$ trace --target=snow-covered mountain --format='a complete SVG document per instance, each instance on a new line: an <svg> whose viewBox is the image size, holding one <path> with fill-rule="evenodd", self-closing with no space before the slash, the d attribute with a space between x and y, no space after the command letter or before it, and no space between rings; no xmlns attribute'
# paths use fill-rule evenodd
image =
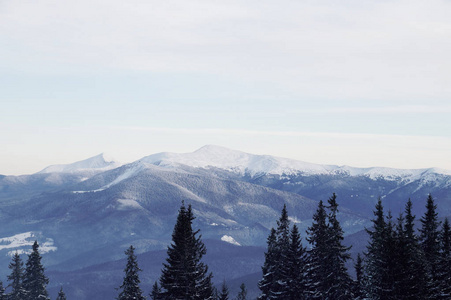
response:
<svg viewBox="0 0 451 300"><path fill-rule="evenodd" d="M194 152L182 154L168 153L154 154L128 164L121 165L100 155L68 165L51 166L38 173L30 175L0 177L0 280L5 280L11 253L17 250L23 253L36 238L44 247L44 262L52 278L51 287L55 292L63 284L73 299L95 299L100 287L111 291L119 284L111 281L123 267L114 261L123 258L123 252L131 243L148 261L148 267L159 268L153 257L157 253L159 263L170 240L178 209L182 200L192 205L196 217L194 225L215 248L211 257L207 257L214 270L223 270L215 281L240 280L240 276L255 278L255 270L259 270L260 261L253 261L253 268L245 268L250 256L261 259L269 229L274 226L282 208L286 203L290 219L305 233L319 200L327 200L335 191L340 207L340 221L348 238L358 236L359 244L352 248L357 253L365 248L363 228L371 225L372 211L377 200L381 196L385 208L392 210L394 216L404 209L405 202L410 197L414 204L414 212L418 217L423 213L425 201L430 192L437 201L439 217L451 216L451 176L449 171L436 169L404 170L381 168L356 168L344 166L321 165L265 155L255 155L216 146L206 146ZM143 284L150 287L158 275L159 269L153 270L147 276ZM227 255L234 255L234 268L226 266ZM78 287L88 281L97 286L86 287L85 293ZM238 272L236 266L243 266ZM241 250L247 254L240 256Z"/></svg>
<svg viewBox="0 0 451 300"><path fill-rule="evenodd" d="M165 152L152 155L145 157L140 161L162 166L175 166L181 164L199 168L217 168L237 173L243 175L248 175L252 177L264 175L302 175L306 176L317 175L336 175L365 176L373 179L396 180L406 180L411 181L419 179L422 176L433 174L446 175L451 175L451 171L437 168L419 169L399 169L378 167L366 168L359 168L347 166L327 165L316 164L290 159L267 155L255 155L218 146L212 145L207 145L191 153L185 153L181 154Z"/></svg>
<svg viewBox="0 0 451 300"><path fill-rule="evenodd" d="M80 161L75 162L70 164L66 164L52 165L45 168L38 173L44 174L49 173L66 173L89 172L98 172L110 170L119 167L121 164L117 162L112 158L103 153L96 156Z"/></svg>

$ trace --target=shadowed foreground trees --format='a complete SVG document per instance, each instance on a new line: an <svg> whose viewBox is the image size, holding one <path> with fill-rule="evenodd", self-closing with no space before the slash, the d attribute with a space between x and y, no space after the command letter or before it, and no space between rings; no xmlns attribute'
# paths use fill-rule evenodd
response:
<svg viewBox="0 0 451 300"><path fill-rule="evenodd" d="M199 230L195 231L192 228L193 215L191 205L186 208L182 203L172 235L172 242L167 251L168 257L165 264L163 266L162 275L160 279L161 287L161 295L162 299L183 299L190 300L213 299L213 288L211 282L212 274L208 272L208 267L202 262L202 258L206 253L206 249L199 234Z"/></svg>
<svg viewBox="0 0 451 300"><path fill-rule="evenodd" d="M22 260L18 252L15 253L9 266L11 272L7 279L11 283L7 286L11 288L11 292L3 297L9 300L37 300L35 299L49 300L48 293L46 287L49 282L48 278L44 274L44 268L41 262L42 257L39 252L39 245L36 240L32 246L32 250L28 257L25 269ZM4 293L3 286L0 292L0 300Z"/></svg>
<svg viewBox="0 0 451 300"><path fill-rule="evenodd" d="M125 275L123 282L119 289L121 290L117 299L120 300L144 300L145 298L141 289L139 286L140 282L138 271L139 272L142 270L138 267L137 258L134 253L135 247L131 246L124 252L127 256L127 263L124 271Z"/></svg>

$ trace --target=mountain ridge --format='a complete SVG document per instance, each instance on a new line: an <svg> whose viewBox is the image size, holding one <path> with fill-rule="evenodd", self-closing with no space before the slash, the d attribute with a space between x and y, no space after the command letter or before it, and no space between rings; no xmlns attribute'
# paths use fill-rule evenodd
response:
<svg viewBox="0 0 451 300"><path fill-rule="evenodd" d="M202 168L215 167L244 175L257 176L260 174L289 175L303 174L312 175L326 175L343 174L351 176L366 176L370 178L375 179L382 177L389 180L398 180L401 178L410 178L414 179L426 173L429 174L433 173L443 175L451 175L451 170L436 168L404 169L381 167L358 168L358 167L318 164L311 163L298 160L268 155L257 155L213 145L206 145L193 152L187 153L180 153L162 152L147 156L139 160L140 161L168 167L178 164L182 164Z"/></svg>
<svg viewBox="0 0 451 300"><path fill-rule="evenodd" d="M103 171L111 169L118 167L123 164L115 161L112 157L102 153L95 156L68 164L61 164L51 165L47 167L36 173L36 174L59 173L74 173L86 171Z"/></svg>
<svg viewBox="0 0 451 300"><path fill-rule="evenodd" d="M305 231L310 225L319 200L326 201L333 193L337 194L340 206L339 219L346 238L352 239L354 253L364 251L366 234L364 228L370 227L375 203L381 198L386 209L391 210L394 216L403 211L406 200L411 198L414 205L413 213L420 217L424 211L424 202L430 192L437 201L440 217L451 216L451 176L437 173L435 169L427 169L391 172L392 178L372 176L367 172L384 173L378 168L357 168L310 164L266 155L255 155L211 145L186 154L157 153L118 167L111 167L103 156L96 156L92 160L52 169L56 172L0 177L0 237L5 245L0 251L0 272L4 279L8 270L9 254L17 250L26 251L35 238L41 244L46 243L52 250L43 254L45 265L52 270L52 287L56 292L69 276L75 290L72 298L81 300L94 299L96 291L92 285L86 288L92 292L83 296L77 293L84 289L84 276L77 277L80 269L86 270L88 276L95 276L110 294L111 285L105 278L108 273L91 266L123 259L123 252L130 244L134 245L138 254L153 251L163 253L169 243L177 212L182 201L192 205L195 218L193 226L201 232L203 238L219 245L232 245L235 250L265 247L270 228L275 226L282 207L286 204L291 223L296 223L305 243ZM308 166L312 172L290 172L297 167ZM234 278L235 269L224 272L224 278ZM219 267L227 267L223 262L210 261ZM243 258L236 264L246 266L247 258ZM259 269L263 261L254 263Z"/></svg>

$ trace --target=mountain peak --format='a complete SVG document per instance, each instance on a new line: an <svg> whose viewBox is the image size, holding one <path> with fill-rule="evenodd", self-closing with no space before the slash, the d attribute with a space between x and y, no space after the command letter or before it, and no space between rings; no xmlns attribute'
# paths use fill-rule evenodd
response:
<svg viewBox="0 0 451 300"><path fill-rule="evenodd" d="M283 174L297 172L300 170L313 173L324 172L327 166L312 164L294 160L266 155L256 155L226 148L221 146L211 145L206 145L193 152L180 154L164 152L148 156L141 160L143 162L168 166L179 164L187 165L193 167L207 168L212 167L218 168L242 174L249 174L252 176L258 174Z"/></svg>
<svg viewBox="0 0 451 300"><path fill-rule="evenodd" d="M207 168L214 167L230 171L244 175L245 174L252 176L263 174L286 175L298 174L313 175L321 175L346 174L352 176L366 176L374 179L382 177L391 180L397 180L401 178L415 178L427 171L429 173L450 174L450 171L435 169L417 169L413 170L405 169L381 168L376 167L370 168L359 168L347 166L325 165L304 162L297 160L267 155L259 155L251 154L215 145L206 145L190 153L171 153L167 152L155 154L145 157L142 161L147 163L156 164L163 166L173 166L180 164L201 168Z"/></svg>
<svg viewBox="0 0 451 300"><path fill-rule="evenodd" d="M243 152L235 150L230 149L225 147L216 145L209 144L204 146L203 146L195 151L193 152L196 153L222 153L239 152L243 153Z"/></svg>
<svg viewBox="0 0 451 300"><path fill-rule="evenodd" d="M115 161L112 157L102 153L87 159L79 161L69 164L64 164L52 165L42 170L37 173L74 173L84 171L103 171L115 168L120 166L121 164Z"/></svg>

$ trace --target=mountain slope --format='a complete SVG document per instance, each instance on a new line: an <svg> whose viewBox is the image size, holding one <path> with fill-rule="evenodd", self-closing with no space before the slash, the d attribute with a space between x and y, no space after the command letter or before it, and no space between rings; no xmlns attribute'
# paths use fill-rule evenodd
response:
<svg viewBox="0 0 451 300"><path fill-rule="evenodd" d="M230 149L223 147L211 145L207 145L191 153L185 153L181 154L165 152L152 155L145 157L140 161L162 166L175 166L180 164L198 168L217 168L252 177L264 174L279 175L333 175L364 176L373 179L381 179L397 181L401 180L406 181L413 181L423 176L432 174L451 175L451 171L436 168L422 169L398 169L377 167L369 168L358 168L347 166L323 165L304 162L296 160L266 155L256 155Z"/></svg>
<svg viewBox="0 0 451 300"><path fill-rule="evenodd" d="M84 160L69 164L57 165L53 165L45 168L38 173L66 173L89 172L97 172L104 171L116 168L120 166L121 164L108 157L103 153L96 156Z"/></svg>
<svg viewBox="0 0 451 300"><path fill-rule="evenodd" d="M365 245L364 227L371 226L372 211L378 198L382 197L385 209L390 209L395 217L402 210L408 198L414 201L414 212L419 218L424 212L425 199L430 192L437 201L439 217L451 216L451 177L446 171L433 169L415 170L403 170L376 168L365 169L311 164L275 157L248 154L215 146L206 146L192 153L184 154L162 153L148 156L132 163L116 167L101 156L65 166L46 168L44 172L29 175L0 177L0 279L5 278L11 254L17 250L21 253L28 251L33 241L38 240L43 247L43 262L52 275L52 282L75 284L69 288L76 299L91 299L94 292L111 293L112 279L119 276L107 267L124 257L123 251L132 243L139 253L162 253L170 242L172 230L181 202L192 205L196 217L194 225L216 250L210 263L219 270L229 268L228 260L243 255L252 247L265 248L269 229L275 225L284 204L286 204L291 221L297 224L305 243L305 229L310 225L319 200L327 200L334 192L338 194L339 219L348 239L354 243L353 252L361 252ZM242 267L244 274L235 274L232 269L222 274L232 280L257 281L255 269L246 269L246 259L235 262ZM223 242L228 242L237 254L221 253ZM153 280L159 269L147 275ZM86 286L83 291L79 286L82 281Z"/></svg>

